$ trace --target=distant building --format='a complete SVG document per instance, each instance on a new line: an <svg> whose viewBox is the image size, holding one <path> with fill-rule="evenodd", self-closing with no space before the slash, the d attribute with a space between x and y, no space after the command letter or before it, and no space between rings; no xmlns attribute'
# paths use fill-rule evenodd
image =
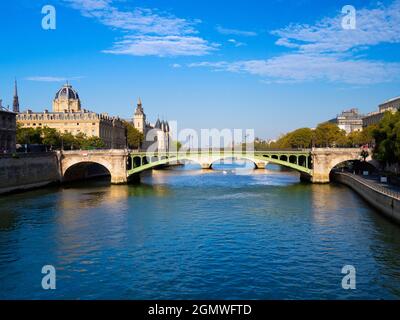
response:
<svg viewBox="0 0 400 320"><path fill-rule="evenodd" d="M0 99L0 153L10 153L15 152L16 148L16 113L10 111L2 107Z"/></svg>
<svg viewBox="0 0 400 320"><path fill-rule="evenodd" d="M32 127L30 128L45 127L53 128L62 133L70 133L74 135L82 133L89 137L100 137L104 142L106 148L117 149L121 149L126 147L126 130L122 121L117 117L112 117L105 113L101 114L81 109L81 102L78 93L67 83L57 92L53 101L53 113L46 110L43 112L33 112L30 110L17 114L17 122L23 127ZM15 93L14 102L18 101L18 95L16 90Z"/></svg>
<svg viewBox="0 0 400 320"><path fill-rule="evenodd" d="M382 119L386 111L387 112L391 112L393 113L400 109L400 97L396 97L388 100L383 103L379 105L379 111L368 113L363 119L363 127L369 127L367 126L378 124Z"/></svg>
<svg viewBox="0 0 400 320"><path fill-rule="evenodd" d="M390 111L394 112L400 109L400 97L396 97L391 99L390 99L379 105L379 111L382 112Z"/></svg>
<svg viewBox="0 0 400 320"><path fill-rule="evenodd" d="M333 123L337 124L340 129L345 130L347 134L348 134L355 131L362 131L363 127L363 117L359 112L357 108L352 108L352 109L344 111L339 115L335 118L328 121L331 123Z"/></svg>
<svg viewBox="0 0 400 320"><path fill-rule="evenodd" d="M170 146L170 129L168 121L162 121L158 118L155 125L151 125L148 121L147 123L146 115L143 108L140 97L134 114L133 120L133 124L136 129L144 135L144 141L141 148L147 150L151 146L156 146L157 151L165 151L169 150Z"/></svg>

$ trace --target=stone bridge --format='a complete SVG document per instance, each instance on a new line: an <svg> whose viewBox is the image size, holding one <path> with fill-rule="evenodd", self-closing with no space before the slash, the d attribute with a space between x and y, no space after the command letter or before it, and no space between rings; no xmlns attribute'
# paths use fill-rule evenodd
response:
<svg viewBox="0 0 400 320"><path fill-rule="evenodd" d="M60 153L60 172L63 182L67 177L72 178L85 178L86 170L89 165L96 164L101 166L105 171L111 175L111 182L114 184L122 184L127 183L130 178L137 176L142 172L162 166L166 166L178 163L182 161L192 161L200 164L203 169L211 169L213 164L218 161L225 159L238 159L252 161L257 169L264 169L268 163L272 163L284 166L295 170L299 172L302 179L310 181L314 183L325 183L329 182L329 176L332 169L337 165L343 162L353 160L360 160L361 149L355 148L340 149L336 148L314 149L294 150L290 151L284 150L267 151L245 152L220 152L204 151L160 153L130 152L126 150L69 151L64 151Z"/></svg>

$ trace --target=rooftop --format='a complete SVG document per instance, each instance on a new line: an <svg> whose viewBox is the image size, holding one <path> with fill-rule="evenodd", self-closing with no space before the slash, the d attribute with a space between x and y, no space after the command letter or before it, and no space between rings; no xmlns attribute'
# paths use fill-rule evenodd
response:
<svg viewBox="0 0 400 320"><path fill-rule="evenodd" d="M382 103L383 104L389 103L400 99L400 96L398 96L387 100Z"/></svg>

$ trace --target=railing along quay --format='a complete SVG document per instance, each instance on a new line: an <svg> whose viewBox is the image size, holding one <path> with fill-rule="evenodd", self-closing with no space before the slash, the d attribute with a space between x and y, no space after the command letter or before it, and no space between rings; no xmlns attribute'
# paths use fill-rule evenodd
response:
<svg viewBox="0 0 400 320"><path fill-rule="evenodd" d="M376 191L397 199L400 200L400 192L394 191L387 188L379 185L375 182L369 180L350 173L342 172L335 172L335 174L338 174L347 176L359 182L360 183L365 185Z"/></svg>

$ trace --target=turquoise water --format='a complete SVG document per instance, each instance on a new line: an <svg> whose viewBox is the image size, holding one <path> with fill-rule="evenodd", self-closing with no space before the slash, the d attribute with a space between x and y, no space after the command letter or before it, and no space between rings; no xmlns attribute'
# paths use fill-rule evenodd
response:
<svg viewBox="0 0 400 320"><path fill-rule="evenodd" d="M380 216L352 191L341 185L313 185L300 183L297 174L278 170L257 171L237 170L227 164L218 171L201 171L191 167L183 169L160 171L142 177L142 184L135 186L109 186L105 180L61 188L49 188L0 198L0 299L283 299L398 299L400 295L400 228ZM41 288L41 270L44 265L53 265L57 272L57 290L46 291ZM343 291L341 269L345 265L353 265L357 271L357 290Z"/></svg>

